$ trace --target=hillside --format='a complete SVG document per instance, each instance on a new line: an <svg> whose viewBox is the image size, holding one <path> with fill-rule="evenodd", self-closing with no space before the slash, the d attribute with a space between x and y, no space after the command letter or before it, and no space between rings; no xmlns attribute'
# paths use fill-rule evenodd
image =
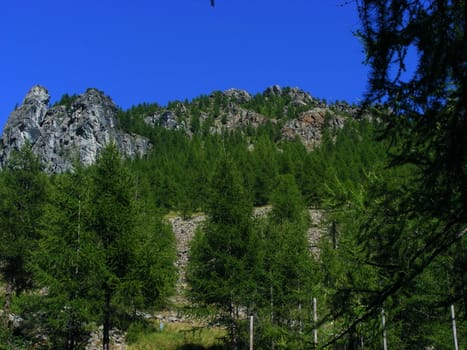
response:
<svg viewBox="0 0 467 350"><path fill-rule="evenodd" d="M222 92L214 92L207 96L201 96L190 101L176 101L169 103L167 107L161 107L156 104L140 104L126 111L119 109L111 99L98 89L89 89L81 95L65 95L53 106L49 105L50 97L46 88L35 85L26 95L22 104L12 112L4 128L0 143L0 165L5 165L13 150L18 150L28 142L44 164L48 172L62 172L68 170L74 161L79 161L85 165L93 164L101 148L110 142L115 142L122 153L131 158L144 156L150 150L151 144L147 137L151 128L161 127L170 130L181 130L189 136L202 133L218 134L239 130L246 134L250 133L255 129L267 127L274 128L279 139L292 140L297 137L310 148L321 142L322 130L326 125L342 127L344 120L357 114L357 109L344 103L328 105L297 88L286 88L282 89L278 86L269 87L261 94L254 96L243 90L233 89Z"/></svg>
<svg viewBox="0 0 467 350"><path fill-rule="evenodd" d="M442 218L428 220L417 210L426 190L418 188L419 171L409 163L395 166L393 154L400 150L399 138L383 138L385 110L380 107L364 112L343 102L327 103L299 89L273 86L254 96L243 90L216 91L189 101L174 101L165 106L144 102L124 111L101 91L92 88L79 95L65 95L53 106L46 88L37 85L30 90L21 105L11 113L0 142L0 226L1 320L0 344L20 344L24 347L83 349L91 337L91 348L113 334L121 346L147 347L152 343L138 343L143 337L178 338L171 349L220 345L217 338L205 343L180 343L186 332L215 334L226 334L223 345L234 350L246 345L247 316L255 317L256 349L302 349L315 342L314 331L319 331L318 344L333 344L337 349L380 346L382 305L389 324L387 332L391 341L402 349L444 349L449 340L448 305L462 306L463 276L462 234L457 246L426 246L423 238L440 232L444 222ZM466 324L463 319L459 320L459 334L465 334ZM447 224L450 231L465 233L460 226ZM170 324L170 335L160 331L161 324ZM209 333L211 325L218 331Z"/></svg>

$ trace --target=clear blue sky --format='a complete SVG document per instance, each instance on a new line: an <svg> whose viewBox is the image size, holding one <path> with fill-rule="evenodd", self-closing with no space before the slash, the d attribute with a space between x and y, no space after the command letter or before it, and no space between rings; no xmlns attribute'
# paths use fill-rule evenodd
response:
<svg viewBox="0 0 467 350"><path fill-rule="evenodd" d="M241 88L253 93L261 92L270 85L297 86L320 98L357 102L365 92L368 69L362 63L364 56L361 45L352 33L360 26L354 3L343 0L216 0L216 6L212 8L209 0L99 0L62 1L54 0L4 0L0 6L0 130L16 104L21 102L31 86L39 84L48 88L54 102L64 94L82 93L89 87L95 87L110 95L116 104L124 108L142 102L157 102L164 105L170 100L191 98L217 90Z"/></svg>

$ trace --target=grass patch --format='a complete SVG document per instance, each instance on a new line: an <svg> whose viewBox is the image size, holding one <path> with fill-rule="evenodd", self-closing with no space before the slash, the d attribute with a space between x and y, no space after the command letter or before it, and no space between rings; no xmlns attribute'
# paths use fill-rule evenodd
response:
<svg viewBox="0 0 467 350"><path fill-rule="evenodd" d="M223 340L226 334L222 328L214 327L201 327L186 323L177 323L175 324L167 324L161 332L159 329L159 323L152 327L132 336L132 342L128 345L128 350L203 350L201 349L218 350L222 349Z"/></svg>

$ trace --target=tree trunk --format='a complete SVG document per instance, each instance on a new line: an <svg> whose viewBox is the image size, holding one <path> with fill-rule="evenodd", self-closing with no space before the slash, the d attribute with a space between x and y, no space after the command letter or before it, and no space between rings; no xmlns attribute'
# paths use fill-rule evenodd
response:
<svg viewBox="0 0 467 350"><path fill-rule="evenodd" d="M270 305L271 309L270 318L271 325L274 326L275 319L274 318L274 298L273 287L271 284L270 289ZM271 350L275 350L275 340L273 337L271 340Z"/></svg>
<svg viewBox="0 0 467 350"><path fill-rule="evenodd" d="M464 245L462 240L460 240L457 245L457 254L459 258L460 262L458 264L461 268L457 271L460 271L461 276L460 280L461 282L461 296L462 304L461 308L463 308L464 312L464 314L467 314L467 272L461 267L463 266L466 259Z"/></svg>
<svg viewBox="0 0 467 350"><path fill-rule="evenodd" d="M111 307L110 303L111 299L111 292L109 288L105 288L105 299L104 314L103 335L103 350L110 350L110 325Z"/></svg>
<svg viewBox="0 0 467 350"><path fill-rule="evenodd" d="M231 301L229 309L230 316L229 329L231 344L231 349L233 350L237 350L238 348L238 336L236 326L236 316L235 307Z"/></svg>
<svg viewBox="0 0 467 350"><path fill-rule="evenodd" d="M10 327L9 326L9 317L11 308L11 304L13 291L13 282L8 280L5 289L5 300L3 310L3 318L2 322L4 325L5 329Z"/></svg>

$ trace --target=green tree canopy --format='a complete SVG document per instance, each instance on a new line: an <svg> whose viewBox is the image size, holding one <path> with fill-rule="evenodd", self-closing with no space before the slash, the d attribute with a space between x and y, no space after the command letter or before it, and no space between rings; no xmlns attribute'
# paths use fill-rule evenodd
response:
<svg viewBox="0 0 467 350"><path fill-rule="evenodd" d="M40 220L43 214L47 191L47 180L41 169L39 160L33 153L30 145L25 145L19 152L13 153L6 168L1 172L0 231L0 272L6 284L6 293L4 309L4 314L8 317L13 292L19 293L32 287L33 280L30 272L27 268L27 264L30 258L30 254L36 247L39 236Z"/></svg>
<svg viewBox="0 0 467 350"><path fill-rule="evenodd" d="M112 316L117 312L125 313L129 310L134 312L138 307L146 307L156 304L166 296L175 281L173 263L175 255L173 233L157 218L153 219L148 216L144 221L145 227L137 227L140 221L137 209L135 185L121 157L114 144L109 144L101 153L91 174L92 185L91 190L90 224L89 229L97 238L96 248L102 255L102 263L97 267L101 282L98 287L102 292L103 298L102 302L104 349L109 349L109 333L111 326Z"/></svg>
<svg viewBox="0 0 467 350"><path fill-rule="evenodd" d="M260 329L257 336L259 342L265 350L279 346L279 342L288 349L301 348L305 345L306 334L304 336L305 321L309 321L310 309L312 297L312 281L316 279L313 274L311 253L308 248L308 230L310 223L309 216L300 192L294 178L291 174L279 176L271 197L272 210L265 221L262 238L262 247L265 251L261 254L262 260L257 283L258 287L257 312L260 318Z"/></svg>
<svg viewBox="0 0 467 350"><path fill-rule="evenodd" d="M63 174L55 178L50 189L49 199L42 221L38 248L32 252L33 256L30 267L39 286L47 288L47 294L36 297L42 315L40 319L53 347L70 350L83 348L87 341L91 322L99 321L101 313L96 311L100 309L99 302L102 298L102 293L99 287L101 276L98 268L103 262L103 257L97 249L99 242L96 235L89 230L90 212L90 189L89 178L82 168L77 168L74 173Z"/></svg>
<svg viewBox="0 0 467 350"><path fill-rule="evenodd" d="M378 173L361 194L359 225L353 231L357 240L347 247L357 251L356 262L371 268L369 273L378 282L362 293L366 281L347 280L348 299L366 294L365 299L359 299L363 307L359 310L351 306L350 317L339 336L352 333L356 326L376 315L384 304L390 312L397 312L396 299L406 307L416 300L424 300L417 294L405 299L406 293L417 290L416 286L430 285L431 274L440 266L448 266L446 273L450 281L465 281L467 276L456 267L460 262L465 265L465 234L467 230L467 145L466 122L467 42L465 38L466 16L465 1L436 0L426 1L403 0L399 1L356 0L362 25L358 32L366 51L366 60L370 68L369 90L364 106L368 108L378 103L385 129L382 138L391 141L391 168L386 174ZM465 320L467 302L466 283L461 283L441 291L437 303L445 306L451 302L461 306L461 315ZM400 339L406 338L398 347L414 343L401 333ZM417 334L420 345L425 341L422 334ZM409 320L405 319L401 324L409 326Z"/></svg>
<svg viewBox="0 0 467 350"><path fill-rule="evenodd" d="M196 303L206 306L216 306L221 314L221 320L228 328L231 345L233 349L237 349L240 340L238 326L240 307L248 307L251 301L250 292L255 289L254 272L256 259L257 241L252 222L252 204L248 195L244 190L241 176L231 160L225 157L218 164L211 183L211 189L206 210L207 221L202 229L198 231L192 245L187 277L191 285L190 297Z"/></svg>
<svg viewBox="0 0 467 350"><path fill-rule="evenodd" d="M398 138L401 145L394 153L394 164L414 163L420 173L415 191L411 196L410 203L412 207L417 206L417 210L444 221L446 231L440 235L438 243L443 245L444 236L453 242L460 233L465 232L467 193L467 128L466 108L467 104L467 43L465 39L466 19L465 1L436 0L426 1L398 1L358 0L358 5L362 26L358 33L366 49L367 62L370 67L370 87L367 97L367 104L377 101L385 104L390 111L385 118L388 134Z"/></svg>

